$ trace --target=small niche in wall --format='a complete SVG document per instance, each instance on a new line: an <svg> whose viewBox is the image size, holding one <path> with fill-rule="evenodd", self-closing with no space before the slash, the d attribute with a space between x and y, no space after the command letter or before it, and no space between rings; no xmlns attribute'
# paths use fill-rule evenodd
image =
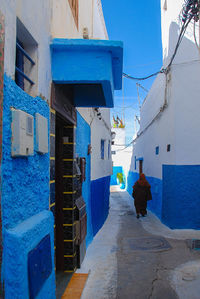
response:
<svg viewBox="0 0 200 299"><path fill-rule="evenodd" d="M169 143L167 146L167 152L170 152L171 150L171 145Z"/></svg>
<svg viewBox="0 0 200 299"><path fill-rule="evenodd" d="M156 146L155 150L155 154L158 155L159 153L159 146Z"/></svg>

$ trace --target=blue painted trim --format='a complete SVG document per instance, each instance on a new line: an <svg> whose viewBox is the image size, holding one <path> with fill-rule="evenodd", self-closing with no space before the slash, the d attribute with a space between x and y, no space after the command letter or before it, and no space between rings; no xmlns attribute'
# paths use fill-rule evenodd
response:
<svg viewBox="0 0 200 299"><path fill-rule="evenodd" d="M29 55L21 46L18 41L16 44L17 49L21 51L24 56L30 61L32 65L35 65L35 63Z"/></svg>
<svg viewBox="0 0 200 299"><path fill-rule="evenodd" d="M77 119L76 140L76 153L77 153L79 157L84 157L86 160L86 179L83 183L82 188L82 195L86 203L87 219L87 227L86 246L87 246L92 242L93 238L93 232L91 216L91 195L90 191L91 177L91 155L88 155L88 145L91 144L91 131L90 127L80 114L77 111Z"/></svg>
<svg viewBox="0 0 200 299"><path fill-rule="evenodd" d="M119 91L122 87L122 79L123 57L123 42L119 41L101 40L78 39L53 39L52 43L51 44L51 50L56 52L63 51L73 51L71 52L77 51L94 53L100 51L98 52L102 54L106 52L111 54L112 64L112 68L114 83L114 88ZM77 76L79 74L76 74L76 78Z"/></svg>
<svg viewBox="0 0 200 299"><path fill-rule="evenodd" d="M54 39L51 44L52 68L52 77L54 82L58 84L72 84L74 95L74 105L77 107L113 107L114 89L121 89L122 85L123 48L122 42L105 40L63 39Z"/></svg>
<svg viewBox="0 0 200 299"><path fill-rule="evenodd" d="M135 160L137 161L143 161L145 159L142 157L140 157Z"/></svg>
<svg viewBox="0 0 200 299"><path fill-rule="evenodd" d="M32 85L36 84L22 71L17 67L15 67L16 72L17 72L25 79Z"/></svg>

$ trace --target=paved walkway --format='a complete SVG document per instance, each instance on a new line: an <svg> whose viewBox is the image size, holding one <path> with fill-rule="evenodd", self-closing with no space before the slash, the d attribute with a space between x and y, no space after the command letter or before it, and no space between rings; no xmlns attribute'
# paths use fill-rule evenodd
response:
<svg viewBox="0 0 200 299"><path fill-rule="evenodd" d="M162 224L153 214L149 212L147 217L138 219L136 217L132 199L127 192L112 190L110 200L110 211L109 216L103 227L96 236L87 251L87 254L81 268L76 272L89 273L89 277L82 295L81 299L173 299L177 298L186 299L200 299L200 252L189 249L185 240L193 238L200 238L200 231L188 230L171 230Z"/></svg>

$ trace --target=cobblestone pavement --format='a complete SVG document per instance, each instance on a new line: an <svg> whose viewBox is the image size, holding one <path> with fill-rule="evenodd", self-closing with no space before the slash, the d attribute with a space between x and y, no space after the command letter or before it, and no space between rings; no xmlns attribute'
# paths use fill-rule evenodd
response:
<svg viewBox="0 0 200 299"><path fill-rule="evenodd" d="M190 236L199 236L199 231L186 231L184 236L184 231L177 230L174 232L162 225L159 221L152 213L148 213L148 217L137 219L136 217L132 199L127 193L115 189L111 191L110 204L110 211L109 216L103 227L95 237L92 243L88 248L86 257L81 268L77 272L90 273L89 277L81 298L86 299L171 299L179 298L184 299L194 299L199 298L200 290L199 286L200 266L200 252L189 249L185 240Z"/></svg>

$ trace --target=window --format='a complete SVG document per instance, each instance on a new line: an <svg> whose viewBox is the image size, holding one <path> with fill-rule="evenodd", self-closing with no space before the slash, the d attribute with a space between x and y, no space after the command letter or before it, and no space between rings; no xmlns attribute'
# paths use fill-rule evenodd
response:
<svg viewBox="0 0 200 299"><path fill-rule="evenodd" d="M111 155L111 141L109 139L108 144L108 158L110 161Z"/></svg>
<svg viewBox="0 0 200 299"><path fill-rule="evenodd" d="M105 140L101 139L101 159L105 159Z"/></svg>
<svg viewBox="0 0 200 299"><path fill-rule="evenodd" d="M36 65L37 49L37 44L31 35L24 26L18 18L17 21L17 28L16 51L15 74L15 81L18 86L22 89L28 93L33 96L35 96L34 89L35 91L35 82L37 78L37 69Z"/></svg>
<svg viewBox="0 0 200 299"><path fill-rule="evenodd" d="M159 153L159 146L156 146L155 150L155 154L158 155Z"/></svg>
<svg viewBox="0 0 200 299"><path fill-rule="evenodd" d="M170 152L171 148L171 145L169 143L167 146L167 152Z"/></svg>
<svg viewBox="0 0 200 299"><path fill-rule="evenodd" d="M79 4L79 0L68 0L72 11L73 17L74 17L75 23L78 29L78 12Z"/></svg>

